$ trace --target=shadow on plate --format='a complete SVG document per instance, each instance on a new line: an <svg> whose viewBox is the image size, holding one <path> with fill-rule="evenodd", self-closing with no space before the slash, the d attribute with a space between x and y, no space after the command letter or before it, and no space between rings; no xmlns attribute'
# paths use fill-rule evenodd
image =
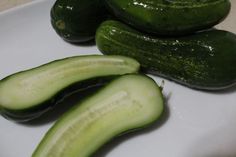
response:
<svg viewBox="0 0 236 157"><path fill-rule="evenodd" d="M75 93L71 95L66 97L58 103L51 109L46 112L39 117L30 121L21 124L28 126L37 126L42 125L53 122L57 120L66 112L75 105L81 102L89 96L93 95L94 93L100 89L100 87L94 87L91 89L87 90L83 90Z"/></svg>
<svg viewBox="0 0 236 157"><path fill-rule="evenodd" d="M206 91L208 90L204 91L203 92L209 93L223 95L221 94L225 95L223 94L228 94L235 93L236 91L236 82L235 84L227 88L221 90L217 90L213 91L215 90L211 91Z"/></svg>
<svg viewBox="0 0 236 157"><path fill-rule="evenodd" d="M95 40L96 39L91 39L93 40L90 40L86 42L79 43L75 43L64 41L67 42L69 44L76 46L85 47L95 46L96 45Z"/></svg>

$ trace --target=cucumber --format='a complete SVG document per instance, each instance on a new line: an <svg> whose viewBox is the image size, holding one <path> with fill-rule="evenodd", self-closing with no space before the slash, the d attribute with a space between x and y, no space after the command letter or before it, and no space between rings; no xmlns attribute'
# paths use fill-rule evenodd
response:
<svg viewBox="0 0 236 157"><path fill-rule="evenodd" d="M209 28L219 23L227 16L230 11L231 5L229 0L105 0L109 9L120 19L136 28L146 32L153 33L161 35L181 35L191 33L200 30L204 29Z"/></svg>
<svg viewBox="0 0 236 157"><path fill-rule="evenodd" d="M91 86L100 85L104 79L104 81L108 81L115 76L117 76L129 73L136 73L139 69L139 63L136 61L130 58L118 56L87 55L89 56L76 56L59 60L25 71L8 76L0 81L0 112L5 118L17 121L26 121L37 117L44 113L65 96L73 92L87 88Z"/></svg>
<svg viewBox="0 0 236 157"><path fill-rule="evenodd" d="M106 19L107 13L107 12L104 5L103 6L102 0L94 0L90 1L86 0L57 0L53 6L51 10L51 23L53 27L59 36L65 40L72 43L81 43L89 41L93 39L94 39L95 33L96 30L99 24Z"/></svg>
<svg viewBox="0 0 236 157"><path fill-rule="evenodd" d="M62 116L47 133L42 140L33 154L32 157L87 157L91 155L102 146L113 138L119 135L138 129L143 128L155 122L160 116L164 108L163 101L163 96L159 87L153 80L146 76L140 75L130 75L132 74L122 76L108 84L107 86L94 95L90 97L81 103L76 105Z"/></svg>
<svg viewBox="0 0 236 157"><path fill-rule="evenodd" d="M105 21L98 29L96 35L96 44L101 52L108 55L123 55L131 57L139 61L143 70L152 74L155 74L177 82L192 88L211 90L217 90L227 88L234 85L236 82L236 35L227 31L217 30L210 30L201 32L191 35L175 38L163 38L152 36L139 32L120 22L116 21Z"/></svg>

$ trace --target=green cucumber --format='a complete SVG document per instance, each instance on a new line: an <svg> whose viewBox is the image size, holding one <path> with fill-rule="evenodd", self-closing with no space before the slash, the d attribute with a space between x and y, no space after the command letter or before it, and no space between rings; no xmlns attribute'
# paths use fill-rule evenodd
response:
<svg viewBox="0 0 236 157"><path fill-rule="evenodd" d="M107 81L112 77L130 73L136 73L139 69L139 63L136 61L130 58L118 56L87 55L89 56L80 56L61 59L38 67L11 75L5 78L0 81L0 112L5 118L17 121L26 121L37 117L51 108L51 107L65 96L73 92L86 88L100 84L102 80Z"/></svg>
<svg viewBox="0 0 236 157"><path fill-rule="evenodd" d="M94 38L96 30L99 24L106 19L107 13L106 9L101 0L94 0L90 1L86 0L57 0L51 10L51 23L57 34L65 40L72 43L78 43L85 42L89 41Z"/></svg>
<svg viewBox="0 0 236 157"><path fill-rule="evenodd" d="M153 80L146 76L140 75L124 75L113 81L106 86L101 90L81 103L76 105L62 116L47 133L42 140L33 154L32 157L89 157L102 146L113 138L119 135L138 129L143 128L155 122L160 116L163 111L164 106L163 103L163 96L159 87Z"/></svg>
<svg viewBox="0 0 236 157"><path fill-rule="evenodd" d="M221 22L228 14L230 10L231 5L229 0L105 0L109 9L120 19L134 27L146 32L158 34L163 35L181 35L212 27L213 26Z"/></svg>
<svg viewBox="0 0 236 157"><path fill-rule="evenodd" d="M96 35L96 43L100 51L105 54L111 55L123 55L131 57L137 60L141 63L141 67L146 71L166 78L177 82L192 88L211 90L215 90L227 88L234 85L236 81L236 35L227 31L215 30L210 30L183 37L174 38L163 38L152 36L139 32L120 22L116 21L105 21L98 29Z"/></svg>

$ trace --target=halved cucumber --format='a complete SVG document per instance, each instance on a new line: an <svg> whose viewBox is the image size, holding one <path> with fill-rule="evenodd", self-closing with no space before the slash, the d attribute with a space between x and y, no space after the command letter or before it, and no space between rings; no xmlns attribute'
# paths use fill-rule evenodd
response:
<svg viewBox="0 0 236 157"><path fill-rule="evenodd" d="M119 135L135 129L142 128L151 124L159 118L163 110L163 96L159 87L153 80L146 76L138 75L124 75L113 81L96 94L90 97L80 104L77 104L61 117L47 133L31 157L86 157L90 156L99 148L113 138Z"/></svg>
<svg viewBox="0 0 236 157"><path fill-rule="evenodd" d="M96 84L98 81L99 83L105 78L110 78L111 76L137 72L139 69L139 63L136 61L130 58L119 56L109 56L92 55L88 56L80 56L68 58L63 59L52 62L36 68L21 72L17 73L7 77L0 81L0 112L4 117L13 119L17 121L22 121L29 120L36 117L40 115L48 109L60 99L66 95L76 90L80 90L81 86L83 88Z"/></svg>

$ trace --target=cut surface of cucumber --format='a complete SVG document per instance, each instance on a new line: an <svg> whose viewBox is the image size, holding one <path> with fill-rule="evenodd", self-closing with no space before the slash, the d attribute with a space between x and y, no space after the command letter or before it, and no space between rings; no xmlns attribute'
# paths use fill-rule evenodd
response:
<svg viewBox="0 0 236 157"><path fill-rule="evenodd" d="M119 56L112 56L90 55L88 56L79 56L67 58L59 60L25 71L14 74L5 78L0 81L0 112L7 117L8 115L16 118L27 117L27 118L34 117L34 112L38 114L47 109L51 106L48 104L53 104L61 93L66 90L66 94L72 91L66 89L69 87L72 89L73 85L79 82L85 82L88 80L94 79L93 83L96 82L96 78L99 78L111 76L137 72L139 68L139 63L134 60L130 58Z"/></svg>
<svg viewBox="0 0 236 157"><path fill-rule="evenodd" d="M153 80L146 76L132 74L134 75L124 75L114 80L97 93L84 101L80 104L77 104L62 116L47 133L33 154L33 157L89 157L100 147L115 137L122 134L138 129L143 128L155 122L160 116L163 110L163 96L159 87Z"/></svg>

